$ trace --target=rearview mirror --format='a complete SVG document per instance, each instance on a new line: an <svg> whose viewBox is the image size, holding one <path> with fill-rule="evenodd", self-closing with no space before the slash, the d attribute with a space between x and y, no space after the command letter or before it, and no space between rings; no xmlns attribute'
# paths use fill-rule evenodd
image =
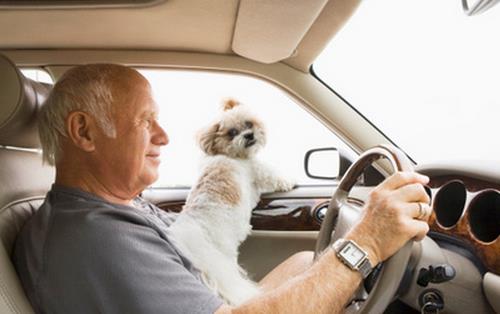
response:
<svg viewBox="0 0 500 314"><path fill-rule="evenodd" d="M500 0L462 0L462 4L464 12L468 15L470 16L479 14L484 12L491 8L499 2L500 2Z"/></svg>

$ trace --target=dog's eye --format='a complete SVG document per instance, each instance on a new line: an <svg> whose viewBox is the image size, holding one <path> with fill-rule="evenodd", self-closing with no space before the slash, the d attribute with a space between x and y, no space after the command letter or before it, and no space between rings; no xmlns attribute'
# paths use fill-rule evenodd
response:
<svg viewBox="0 0 500 314"><path fill-rule="evenodd" d="M231 137L232 138L236 136L237 134L238 136L239 131L237 129L233 128L231 128L227 133L227 135Z"/></svg>
<svg viewBox="0 0 500 314"><path fill-rule="evenodd" d="M247 128L252 128L253 127L253 123L251 121L247 121L246 120L245 125Z"/></svg>

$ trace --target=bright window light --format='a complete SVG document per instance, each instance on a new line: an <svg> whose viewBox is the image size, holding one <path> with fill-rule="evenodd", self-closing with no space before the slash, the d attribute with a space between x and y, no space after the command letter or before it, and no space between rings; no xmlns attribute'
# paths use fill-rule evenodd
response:
<svg viewBox="0 0 500 314"><path fill-rule="evenodd" d="M22 74L28 78L29 78L35 81L51 84L53 84L53 80L51 76L45 71L41 69L35 69L23 68L25 69L21 69Z"/></svg>
<svg viewBox="0 0 500 314"><path fill-rule="evenodd" d="M480 15L469 17L463 13L460 1L444 1L426 0L416 1L380 0L376 1L362 1L358 10L320 56L313 67L318 76L363 114L391 139L419 163L429 163L444 160L487 160L500 161L500 146L497 139L500 133L500 95L498 91L500 67L500 5Z"/></svg>

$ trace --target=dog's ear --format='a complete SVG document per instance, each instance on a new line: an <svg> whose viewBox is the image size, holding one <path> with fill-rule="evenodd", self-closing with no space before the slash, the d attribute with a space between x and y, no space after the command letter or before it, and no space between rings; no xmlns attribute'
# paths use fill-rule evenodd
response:
<svg viewBox="0 0 500 314"><path fill-rule="evenodd" d="M223 111L227 111L232 109L237 106L241 104L237 100L230 98L228 99L225 99L223 102Z"/></svg>
<svg viewBox="0 0 500 314"><path fill-rule="evenodd" d="M206 154L211 155L215 155L216 153L215 144L215 140L220 127L218 123L206 128L199 133L198 138L199 144L201 148Z"/></svg>

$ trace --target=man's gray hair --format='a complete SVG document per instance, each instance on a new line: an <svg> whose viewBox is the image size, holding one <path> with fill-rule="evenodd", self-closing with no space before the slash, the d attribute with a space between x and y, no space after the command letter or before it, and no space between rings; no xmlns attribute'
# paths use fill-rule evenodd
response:
<svg viewBox="0 0 500 314"><path fill-rule="evenodd" d="M123 66L110 64L93 64L89 65L78 66L67 71L56 84L41 109L38 120L39 135L43 151L43 159L53 166L61 154L61 141L62 137L69 137L66 131L65 120L69 113L73 111L81 111L90 114L96 121L98 125L107 136L112 137L116 137L116 132L114 122L111 118L112 114L113 94L113 90L114 80L120 80L124 75L126 71L132 70Z"/></svg>

